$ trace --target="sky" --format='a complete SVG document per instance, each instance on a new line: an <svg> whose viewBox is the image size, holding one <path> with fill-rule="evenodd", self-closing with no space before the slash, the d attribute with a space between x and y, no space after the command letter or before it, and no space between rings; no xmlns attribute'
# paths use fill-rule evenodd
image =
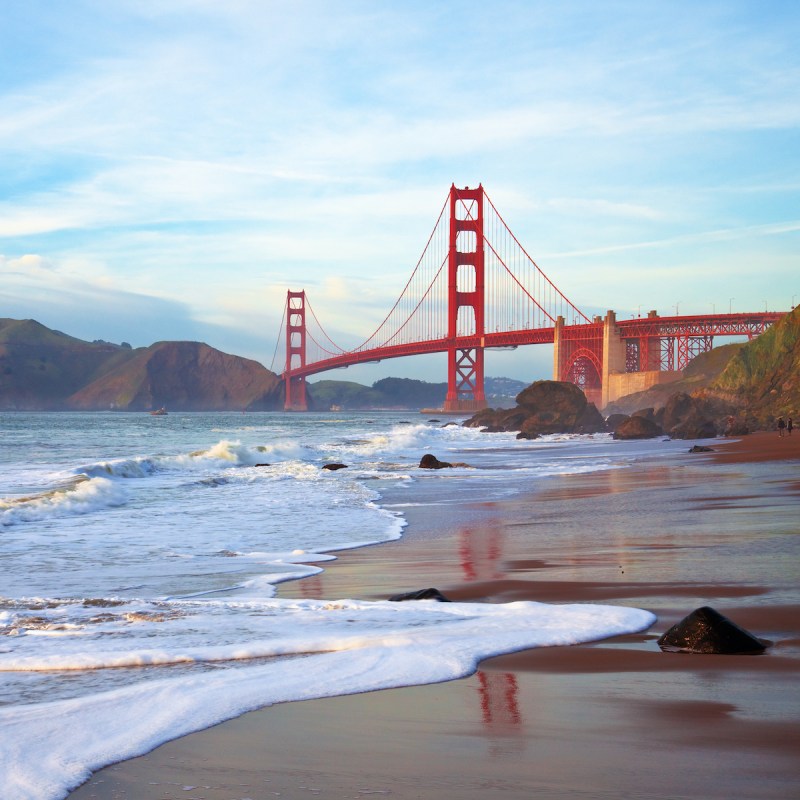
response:
<svg viewBox="0 0 800 800"><path fill-rule="evenodd" d="M199 340L226 352L272 364L287 289L304 290L330 336L345 347L357 346L377 327L401 292L425 246L451 185L483 186L517 238L555 284L588 316L614 309L621 320L656 308L661 314L788 310L800 300L800 10L796 0L691 2L565 0L561 2L421 2L264 0L4 0L0 4L0 317L30 318L74 336L145 346L159 340ZM446 381L444 354L356 367L319 376L368 383L389 375ZM487 355L486 373L527 380L552 377L552 348L538 346Z"/></svg>

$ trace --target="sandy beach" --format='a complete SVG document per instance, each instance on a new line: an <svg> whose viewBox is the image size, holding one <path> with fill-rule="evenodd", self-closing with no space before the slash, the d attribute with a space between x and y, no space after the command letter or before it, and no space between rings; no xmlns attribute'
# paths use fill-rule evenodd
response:
<svg viewBox="0 0 800 800"><path fill-rule="evenodd" d="M737 440L712 442L713 452L642 464L638 467L548 478L521 497L453 509L446 504L403 507L409 523L402 540L343 553L320 576L281 586L280 596L383 599L395 593L434 586L452 600L482 602L602 603L649 608L659 619L648 632L579 646L544 648L506 655L483 662L476 674L459 681L273 706L167 744L145 756L103 769L70 795L70 800L237 800L269 798L522 798L800 798L800 494L800 438L759 432ZM668 628L696 608L709 605L772 645L763 656L662 654L655 641Z"/></svg>

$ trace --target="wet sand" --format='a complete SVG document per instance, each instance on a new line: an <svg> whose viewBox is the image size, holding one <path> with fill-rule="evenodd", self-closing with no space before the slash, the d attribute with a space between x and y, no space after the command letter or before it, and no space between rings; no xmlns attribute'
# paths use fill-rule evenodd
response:
<svg viewBox="0 0 800 800"><path fill-rule="evenodd" d="M446 505L403 508L410 523L401 541L344 553L318 577L282 586L281 596L384 598L397 592L435 586L453 600L611 603L651 609L659 619L648 632L579 646L536 649L484 661L475 676L447 683L273 706L163 746L145 756L107 768L70 795L71 800L128 800L306 798L559 798L800 798L800 436L779 438L775 432L712 443L714 451L628 469L548 478L523 497L451 509ZM655 641L664 631L694 609L708 604L772 645L762 656L705 656L661 652Z"/></svg>

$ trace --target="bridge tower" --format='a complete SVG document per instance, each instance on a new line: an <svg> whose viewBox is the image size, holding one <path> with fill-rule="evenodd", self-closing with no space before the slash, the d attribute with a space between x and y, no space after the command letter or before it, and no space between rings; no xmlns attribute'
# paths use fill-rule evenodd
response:
<svg viewBox="0 0 800 800"><path fill-rule="evenodd" d="M448 389L444 406L445 411L476 411L486 406L484 387L484 233L483 226L484 194L482 184L476 189L457 189L453 183L450 190L449 202L450 208L448 256L448 338L451 343L448 349ZM469 337L472 341L469 346L461 347L456 343L459 337Z"/></svg>
<svg viewBox="0 0 800 800"><path fill-rule="evenodd" d="M290 289L287 293L286 322L286 368L284 380L285 386L285 395L284 410L291 411L307 411L306 385L305 376L291 376L291 370L304 367L306 363L306 312L305 291L293 292Z"/></svg>

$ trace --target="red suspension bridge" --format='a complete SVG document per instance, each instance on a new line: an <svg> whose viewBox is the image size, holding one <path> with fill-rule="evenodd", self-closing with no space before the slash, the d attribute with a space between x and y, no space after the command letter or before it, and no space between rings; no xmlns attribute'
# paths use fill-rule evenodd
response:
<svg viewBox="0 0 800 800"><path fill-rule="evenodd" d="M285 409L307 410L306 378L317 373L361 363L446 351L448 387L444 411L469 412L484 407L484 354L487 349L554 343L554 379L570 381L581 387L589 399L601 407L617 397L677 377L693 357L712 348L714 336L757 336L784 314L779 312L660 317L653 310L644 318L617 321L613 311L591 319L575 306L543 272L512 233L482 187L458 189L453 184L421 256L398 299L376 330L360 345L348 351L333 342L319 322L305 292L289 290L276 351L286 354L281 376L285 385Z"/></svg>

